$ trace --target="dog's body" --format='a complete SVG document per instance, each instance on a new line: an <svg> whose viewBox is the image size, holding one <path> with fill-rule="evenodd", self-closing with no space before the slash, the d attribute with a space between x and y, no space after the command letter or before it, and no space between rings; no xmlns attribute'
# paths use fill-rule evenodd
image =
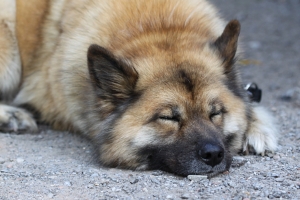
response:
<svg viewBox="0 0 300 200"><path fill-rule="evenodd" d="M246 93L243 89L234 63L236 55L239 26L238 21L231 21L224 30L225 24L218 16L214 8L203 0L71 0L18 1L5 0L0 3L1 8L11 8L11 10L1 9L0 17L0 97L16 107L0 104L0 130L9 131L16 131L24 129L35 130L37 127L30 113L23 109L17 107L26 105L38 112L40 121L50 124L56 129L77 131L89 136L98 148L100 162L108 166L136 169L162 169L183 175L209 173L215 174L227 170L231 162L232 154L247 150L249 144L258 153L276 149L277 139L276 131L270 117L265 111L249 102Z"/></svg>

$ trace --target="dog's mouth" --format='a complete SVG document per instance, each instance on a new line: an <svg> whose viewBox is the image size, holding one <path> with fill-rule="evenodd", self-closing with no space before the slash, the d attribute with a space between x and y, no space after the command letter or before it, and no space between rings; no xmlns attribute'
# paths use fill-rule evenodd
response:
<svg viewBox="0 0 300 200"><path fill-rule="evenodd" d="M148 154L146 156L144 153L144 158L147 157L147 165L150 170L161 170L176 174L181 176L196 175L205 175L209 178L216 176L219 174L229 170L232 161L232 157L229 152L225 152L221 159L214 162L205 160L199 158L199 154L194 151L188 151L190 150L183 151L179 148L180 149L176 151L161 147L159 148L151 148L153 150L147 149Z"/></svg>
<svg viewBox="0 0 300 200"><path fill-rule="evenodd" d="M172 172L175 173L182 176L195 175L205 175L209 178L215 177L216 176L220 174L229 170L230 164L229 165L225 159L224 161L218 165L213 167L212 167L198 161L195 161L196 165L196 167L194 163L193 165L185 164L184 166L180 166L180 169L176 169Z"/></svg>
<svg viewBox="0 0 300 200"><path fill-rule="evenodd" d="M150 164L150 169L157 169L165 171L176 174L181 176L196 175L204 175L210 178L214 177L220 174L229 170L230 164L228 164L225 160L217 166L213 167L209 166L202 162L198 160L193 160L195 161L188 161L184 163L175 163L171 164L164 162L162 162L158 165L157 163L156 165Z"/></svg>

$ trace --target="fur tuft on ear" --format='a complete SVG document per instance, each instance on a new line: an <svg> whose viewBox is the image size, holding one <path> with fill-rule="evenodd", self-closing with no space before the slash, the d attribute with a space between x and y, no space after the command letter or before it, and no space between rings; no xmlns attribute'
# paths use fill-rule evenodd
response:
<svg viewBox="0 0 300 200"><path fill-rule="evenodd" d="M98 97L103 100L111 102L117 104L122 102L129 98L133 94L136 82L138 78L138 74L134 68L115 58L113 54L104 48L94 44L89 47L87 56L88 60L88 67L91 80L95 88Z"/></svg>
<svg viewBox="0 0 300 200"><path fill-rule="evenodd" d="M231 71L237 49L238 42L238 38L240 31L240 24L238 20L231 20L226 26L221 36L215 41L214 45L216 46L224 60L225 73L227 73Z"/></svg>

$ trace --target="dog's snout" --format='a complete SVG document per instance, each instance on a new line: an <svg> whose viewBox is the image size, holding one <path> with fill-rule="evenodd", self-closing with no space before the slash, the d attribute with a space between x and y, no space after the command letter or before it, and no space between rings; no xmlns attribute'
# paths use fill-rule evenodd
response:
<svg viewBox="0 0 300 200"><path fill-rule="evenodd" d="M223 160L224 156L224 150L220 145L216 144L205 144L198 152L201 159L204 162L208 165L212 166L213 167L217 165Z"/></svg>

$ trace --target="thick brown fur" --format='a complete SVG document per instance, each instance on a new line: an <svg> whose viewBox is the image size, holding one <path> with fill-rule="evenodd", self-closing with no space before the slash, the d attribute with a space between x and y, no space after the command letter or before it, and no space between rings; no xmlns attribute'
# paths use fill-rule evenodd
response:
<svg viewBox="0 0 300 200"><path fill-rule="evenodd" d="M104 165L134 169L160 169L183 175L191 174L218 173L229 169L233 153L247 150L251 145L257 153L262 154L267 150L275 151L277 144L277 135L271 118L268 113L261 108L249 102L247 95L243 89L235 62L239 55L238 40L240 25L236 19L226 25L219 17L214 7L203 0L66 0L39 1L5 0L0 3L3 8L10 7L10 12L2 9L0 13L0 52L0 97L11 105L0 104L0 131L37 130L32 114L18 106L28 105L35 110L39 117L38 121L50 124L55 129L79 132L88 136L92 139L99 154L99 159Z"/></svg>

